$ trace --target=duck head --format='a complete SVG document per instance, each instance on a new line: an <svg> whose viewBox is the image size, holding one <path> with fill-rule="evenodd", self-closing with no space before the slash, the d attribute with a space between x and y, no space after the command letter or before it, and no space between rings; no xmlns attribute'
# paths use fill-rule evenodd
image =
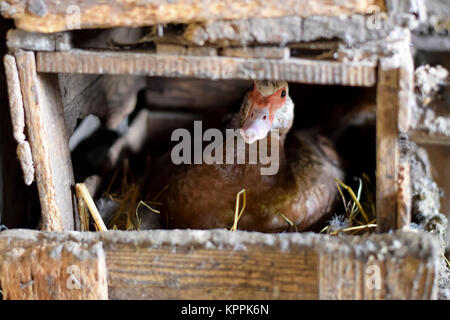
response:
<svg viewBox="0 0 450 320"><path fill-rule="evenodd" d="M240 111L241 128L240 133L246 143L251 144L256 141L265 138L272 129L278 129L281 135L286 134L292 126L294 105L288 93L288 84L284 81L254 81L251 90L247 93Z"/></svg>

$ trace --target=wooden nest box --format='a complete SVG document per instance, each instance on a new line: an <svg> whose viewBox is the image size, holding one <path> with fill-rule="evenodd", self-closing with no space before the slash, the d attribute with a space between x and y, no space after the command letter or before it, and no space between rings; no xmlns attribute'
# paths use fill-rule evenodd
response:
<svg viewBox="0 0 450 320"><path fill-rule="evenodd" d="M14 135L18 143L17 153L27 185L36 182L42 211L42 231L10 230L0 233L0 284L5 299L57 299L64 298L97 299L148 298L165 299L434 299L437 294L438 243L431 235L406 231L411 220L411 193L408 162L402 155L400 136L408 136L413 83L413 64L409 46L409 24L415 23L416 15L409 1L360 0L338 1L321 0L259 1L216 0L204 1L173 0L131 1L117 0L106 3L99 1L20 1L4 0L0 6L3 17L14 19L17 28L8 33L9 54L5 58L5 63ZM80 232L75 212L74 177L68 142L78 120L94 113L104 117L112 127L130 112L137 81L143 76L150 77L220 79L269 79L317 85L334 85L376 88L376 200L378 235L341 238L309 233L266 234L218 230L177 230ZM155 45L150 49L121 43L112 47L104 40L124 28L139 33L150 27L152 31L145 37L139 37L133 45L151 42ZM112 96L95 86L109 79L110 75L123 75L118 80L125 90L113 96L115 103L101 104ZM379 285L370 284L374 265L380 273ZM294 52L318 52L322 54L294 55ZM177 25L177 32L171 33L169 25Z"/></svg>

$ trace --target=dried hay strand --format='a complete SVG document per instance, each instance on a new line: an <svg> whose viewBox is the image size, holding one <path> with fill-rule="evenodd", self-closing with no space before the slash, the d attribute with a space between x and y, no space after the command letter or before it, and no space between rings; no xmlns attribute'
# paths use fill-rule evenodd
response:
<svg viewBox="0 0 450 320"><path fill-rule="evenodd" d="M88 209L95 223L96 229L99 231L106 231L108 230L104 223L100 214L95 204L93 199L84 183L76 183L76 193L78 200L78 206L80 214L80 219L82 227L82 231L89 231L89 219L86 208Z"/></svg>
<svg viewBox="0 0 450 320"><path fill-rule="evenodd" d="M161 190L158 193L151 201L142 200L141 195L141 185L135 180L129 167L129 160L125 158L123 168L123 175L120 188L120 193L116 194L109 193L117 176L116 170L105 194L108 197L118 203L119 207L109 223L112 227L112 229L119 230L134 230L138 231L142 230L141 219L139 215L140 209L142 207L146 208L149 213L154 214L160 214L159 210L153 208L152 206L162 205L161 202L156 201L164 191L168 189L168 184Z"/></svg>
<svg viewBox="0 0 450 320"><path fill-rule="evenodd" d="M335 179L336 185L341 198L344 209L344 213L334 215L327 226L325 226L319 233L326 233L333 236L344 234L358 235L367 232L371 232L377 227L376 220L376 212L374 198L374 188L367 174L363 173L361 177L356 178L358 182L358 189L356 193L354 191L351 187L347 185L339 179ZM345 196L344 191L346 191L350 197L349 201Z"/></svg>
<svg viewBox="0 0 450 320"><path fill-rule="evenodd" d="M242 190L238 192L236 196L236 200L235 213L233 226L229 230L233 232L237 230L237 226L239 221L241 217L244 212L246 204L246 191L247 190L243 189ZM243 196L243 205L240 211L239 212L240 202L240 197L241 193Z"/></svg>

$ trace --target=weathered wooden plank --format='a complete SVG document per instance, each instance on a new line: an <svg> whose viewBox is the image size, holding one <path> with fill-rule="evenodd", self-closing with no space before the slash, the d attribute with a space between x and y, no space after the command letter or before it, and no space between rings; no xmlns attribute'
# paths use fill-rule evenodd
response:
<svg viewBox="0 0 450 320"><path fill-rule="evenodd" d="M205 21L221 19L246 19L250 17L275 17L295 15L303 16L324 15L341 15L358 13L365 14L370 5L377 5L384 10L384 0L350 0L346 1L330 0L289 0L285 1L271 0L248 0L244 1L238 0L153 0L144 2L135 0L116 0L106 3L102 1L64 0L56 2L51 0L27 1L4 0L0 7L3 17L13 18L17 27L26 31L47 32L55 32L74 29L97 28L104 28L118 26L128 26L132 27L152 25L162 23L183 23Z"/></svg>
<svg viewBox="0 0 450 320"><path fill-rule="evenodd" d="M18 49L33 51L63 51L68 50L72 48L71 38L71 34L68 32L57 33L48 35L40 33L28 32L18 29L13 29L7 32L7 44L8 48L13 50Z"/></svg>
<svg viewBox="0 0 450 320"><path fill-rule="evenodd" d="M369 62L345 63L341 62L298 59L272 60L262 59L249 59L226 57L203 57L164 55L159 55L147 53L125 52L106 52L75 50L64 52L36 52L38 72L62 73L113 74L123 74L174 77L189 77L214 79L260 79L283 80L315 84L335 84L355 86L373 86L376 81L375 70L376 64Z"/></svg>
<svg viewBox="0 0 450 320"><path fill-rule="evenodd" d="M413 96L413 66L412 57L410 53L408 41L402 41L397 44L398 53L392 57L381 58L379 67L377 91L377 126L376 141L377 153L376 176L376 199L378 231L383 232L410 226L411 218L411 195L409 165L409 161L401 151L399 145L399 138L401 134L405 134L409 131L411 120L411 108Z"/></svg>
<svg viewBox="0 0 450 320"><path fill-rule="evenodd" d="M230 46L237 46L257 44L280 44L284 45L292 43L307 42L326 39L333 40L339 39L348 45L385 38L395 26L392 20L382 15L380 11L369 10L365 15L335 16L313 16L309 17L291 16L271 18L261 18L255 17L244 20L223 20L189 24L183 33L174 38L169 34L162 36L169 41L181 41L187 44L195 45Z"/></svg>
<svg viewBox="0 0 450 320"><path fill-rule="evenodd" d="M73 230L75 226L73 211L73 199L71 188L74 184L73 171L64 121L63 110L57 79L55 75L41 75L36 72L35 58L32 52L19 51L15 55L17 63L25 112L26 127L27 131L35 168L35 177L39 193L42 216L42 229L58 231L65 230Z"/></svg>
<svg viewBox="0 0 450 320"><path fill-rule="evenodd" d="M398 92L398 68L391 70L380 70L377 88L377 109L376 142L377 149L376 174L376 197L377 219L378 230L381 232L388 232L389 230L397 228L397 193L398 189L397 180L397 172L399 158L398 137L398 128L397 124L398 114L398 104L396 100Z"/></svg>
<svg viewBox="0 0 450 320"><path fill-rule="evenodd" d="M61 248L73 242L82 248L92 248L101 244L106 255L109 299L382 299L435 299L437 294L437 267L439 263L439 245L437 239L427 233L399 232L389 234L341 238L311 233L265 234L253 232L232 232L225 230L159 230L136 232L113 231L101 232L46 233L27 230L8 230L0 234L0 278L4 280L5 264L9 265L10 260L5 253L42 250L43 242L47 248ZM51 275L61 268L58 259L44 256L40 263ZM18 269L22 270L22 262L16 261ZM17 277L9 282L14 288ZM50 290L57 284L53 283L48 285Z"/></svg>
<svg viewBox="0 0 450 320"><path fill-rule="evenodd" d="M0 279L4 299L11 300L66 300L108 299L108 291L105 255L100 242L92 245L81 244L71 241L67 241L63 243L39 244L27 249L18 247L14 247L4 253L1 266Z"/></svg>
<svg viewBox="0 0 450 320"><path fill-rule="evenodd" d="M128 296L150 299L276 299L317 299L317 261L315 253L309 250L298 249L289 254L261 248L257 250L241 252L235 252L231 250L213 251L206 249L196 249L189 253L186 248L172 250L177 251L167 256L167 248L136 251L133 247L122 247L120 253L112 251L108 255L110 281L109 286L112 297L123 299ZM140 274L139 280L133 288L127 285L133 274ZM148 290L149 284L153 287L160 287L160 290ZM136 261L136 263L123 263L126 261Z"/></svg>
<svg viewBox="0 0 450 320"><path fill-rule="evenodd" d="M404 236L392 238L381 235L372 238L368 237L363 240L357 237L352 239L348 242L344 241L343 246L349 248L347 254L343 254L339 250L335 252L328 250L320 256L319 282L321 299L365 299L437 299L436 285L437 281L437 271L434 267L428 268L422 256L408 253L402 254L402 258L394 258L391 254L396 255L404 244L410 248L420 246L418 242L414 243L420 238L415 238L417 234L396 231ZM358 254L355 250L358 245L362 245L361 249ZM373 248L369 249L365 246L370 244ZM406 270L415 270L410 273ZM397 240L402 241L401 245Z"/></svg>

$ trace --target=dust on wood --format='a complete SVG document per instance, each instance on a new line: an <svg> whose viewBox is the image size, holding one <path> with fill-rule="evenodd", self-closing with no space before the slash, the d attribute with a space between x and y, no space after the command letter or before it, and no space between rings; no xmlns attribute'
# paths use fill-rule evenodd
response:
<svg viewBox="0 0 450 320"><path fill-rule="evenodd" d="M228 57L206 57L159 55L148 53L122 52L107 52L76 50L64 52L36 52L37 66L38 72L62 73L109 74L119 74L172 77L191 77L213 79L270 79L275 80L280 79L288 81L316 84L330 84L356 86L375 86L376 78L375 73L376 63L363 61L355 63L345 63L333 61L321 61L295 58L287 59L247 59Z"/></svg>
<svg viewBox="0 0 450 320"><path fill-rule="evenodd" d="M55 231L68 230L73 230L75 226L73 211L73 197L71 189L74 183L72 165L68 145L68 139L64 123L62 103L55 75L41 75L36 72L34 53L22 51L15 54L18 68L25 113L25 118L28 137L35 167L35 176L39 194L42 213L42 229Z"/></svg>
<svg viewBox="0 0 450 320"><path fill-rule="evenodd" d="M45 233L28 230L8 230L0 233L0 258L2 287L8 298L13 290L21 292L19 279L15 277L7 279L14 260L14 269L24 270L23 274L29 275L33 252L41 254L40 266L36 272L35 283L25 282L35 298L46 298L67 279L59 275L58 280L45 285L46 292L36 291L41 284L42 274L57 275L70 263L79 264L81 270L95 270L102 276L102 269L92 267L100 264L100 254L88 254L86 248L101 246L105 252L109 295L110 299L318 299L435 299L437 292L437 267L440 258L438 241L428 233L396 232L389 234L340 238L308 233L264 234L253 232L218 230L160 230L135 232L115 231L81 233L77 232ZM380 276L379 281L373 282L374 271ZM86 255L95 259L74 260ZM76 253L67 249L71 244L76 248ZM47 254L49 247L53 253L63 252L61 254ZM70 294L62 287L61 294ZM21 261L14 257L25 257ZM82 264L89 260L88 266Z"/></svg>

